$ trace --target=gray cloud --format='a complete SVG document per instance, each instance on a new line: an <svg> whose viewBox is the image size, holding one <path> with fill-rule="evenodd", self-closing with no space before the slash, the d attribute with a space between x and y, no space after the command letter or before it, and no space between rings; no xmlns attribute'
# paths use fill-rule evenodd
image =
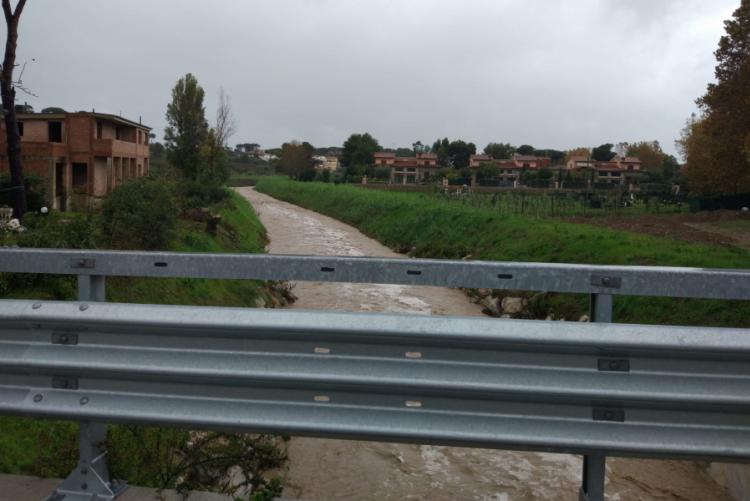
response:
<svg viewBox="0 0 750 501"><path fill-rule="evenodd" d="M218 88L222 85L231 97L239 124L235 142L254 141L270 148L292 138L322 146L341 144L350 132L369 131L386 147L446 136L465 138L481 146L493 140L561 149L607 142L657 139L671 152L674 138L713 74L713 52L723 29L722 21L730 16L739 0L583 0L574 2L558 0L467 0L463 1L391 0L284 0L200 2L193 0L132 0L126 3L97 0L29 0L20 29L19 62L36 58L27 68L24 80L40 97L20 97L37 107L52 106L119 113L151 125L161 138L166 104L176 78L192 71L207 91L207 113L212 117Z"/></svg>

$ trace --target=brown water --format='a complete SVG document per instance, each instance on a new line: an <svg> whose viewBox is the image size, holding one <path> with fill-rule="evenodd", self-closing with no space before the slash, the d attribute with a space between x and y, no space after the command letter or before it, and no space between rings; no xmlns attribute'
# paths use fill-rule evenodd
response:
<svg viewBox="0 0 750 501"><path fill-rule="evenodd" d="M580 457L569 455L321 439L293 438L290 444L285 496L319 501L332 500L470 500L476 501L555 500L576 500L582 467ZM269 253L284 254L403 257L364 235L354 228L326 216L277 200L248 188L238 188L239 192L251 202L269 233ZM378 311L460 315L481 315L480 307L470 302L462 292L445 288L390 285L346 284L301 282L296 284L294 291L299 298L293 308L359 311ZM688 462L614 459L607 462L607 498L615 501L650 500L708 501L732 499L707 475L707 464Z"/></svg>

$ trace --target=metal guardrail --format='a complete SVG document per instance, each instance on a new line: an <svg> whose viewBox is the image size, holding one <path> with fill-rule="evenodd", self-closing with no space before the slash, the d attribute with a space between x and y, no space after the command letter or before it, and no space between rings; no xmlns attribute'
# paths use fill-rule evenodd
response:
<svg viewBox="0 0 750 501"><path fill-rule="evenodd" d="M569 323L480 318L111 304L103 303L105 275L338 281L479 287L591 293L593 321L611 322L613 294L750 299L750 272L733 270L465 262L315 257L0 249L0 271L79 274L79 302L0 301L0 413L81 420L81 462L50 500L114 499L125 486L110 481L101 447L108 422L174 425L188 427L574 453L585 455L581 500L603 500L606 454L743 461L750 458L750 329Z"/></svg>

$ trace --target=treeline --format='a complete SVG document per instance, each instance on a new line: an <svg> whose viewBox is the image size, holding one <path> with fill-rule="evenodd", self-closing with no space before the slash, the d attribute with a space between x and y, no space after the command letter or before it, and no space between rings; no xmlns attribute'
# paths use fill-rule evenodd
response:
<svg viewBox="0 0 750 501"><path fill-rule="evenodd" d="M279 158L277 167L279 172L297 180L310 181L358 182L364 176L374 180L387 180L390 176L390 168L374 166L375 154L385 150L370 133L351 134L341 148L318 148L307 142L292 141L284 144L278 152ZM642 141L634 143L621 142L617 144L607 143L592 148L582 147L565 150L538 148L528 144L515 146L507 142L489 142L481 152L495 160L509 160L516 154L550 158L550 168L524 173L525 178L551 179L558 172L562 170L572 156L582 156L595 161L608 162L617 155L638 157L642 161L643 178L644 182L680 182L679 163L675 157L664 152L658 141ZM481 179L490 179L499 175L500 168L494 163L483 164L476 172L469 169L471 156L479 153L475 143L459 139L442 138L429 145L416 140L410 148L401 147L391 151L402 157L413 157L422 153L435 153L439 168L436 178L445 177L449 179L462 178L467 179L474 175ZM329 154L339 157L343 169L335 173L317 170L315 156Z"/></svg>

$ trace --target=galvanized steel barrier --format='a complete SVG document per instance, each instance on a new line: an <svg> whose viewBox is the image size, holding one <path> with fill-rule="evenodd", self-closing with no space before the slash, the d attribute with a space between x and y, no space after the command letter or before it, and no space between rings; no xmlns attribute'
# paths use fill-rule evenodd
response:
<svg viewBox="0 0 750 501"><path fill-rule="evenodd" d="M750 271L734 270L290 256L0 249L0 272L74 274L79 276L79 302L0 301L0 413L81 421L81 461L50 500L114 499L126 486L110 481L102 447L107 423L157 424L196 428L573 453L585 456L580 499L603 500L606 455L618 455L744 461L750 458L750 329L739 329L612 324L612 296L617 294L750 300ZM591 294L593 324L458 317L117 304L105 303L105 276L128 276L352 282L473 287Z"/></svg>

